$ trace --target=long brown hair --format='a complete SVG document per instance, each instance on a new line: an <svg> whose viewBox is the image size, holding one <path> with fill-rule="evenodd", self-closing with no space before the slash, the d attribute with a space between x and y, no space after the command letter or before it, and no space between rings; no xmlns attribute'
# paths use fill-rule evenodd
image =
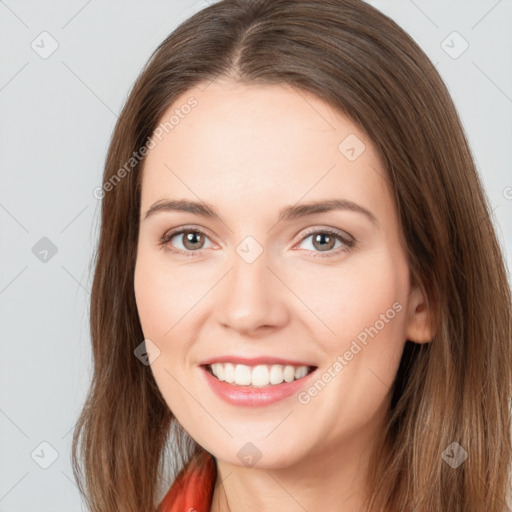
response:
<svg viewBox="0 0 512 512"><path fill-rule="evenodd" d="M368 479L368 510L440 512L502 512L506 504L512 457L509 401L512 395L511 300L506 270L490 216L490 209L453 102L438 72L421 49L395 22L360 0L223 0L191 16L158 46L138 78L117 122L107 155L102 188L101 226L90 306L90 319L94 369L91 387L73 436L73 470L82 492L92 512L153 512L167 483L162 478L169 463L174 471L203 450L177 423L157 387L149 367L133 355L144 338L136 309L133 283L139 220L141 173L145 158L131 160L148 141L164 113L178 96L197 85L225 76L247 84L290 84L298 90L312 92L358 124L378 148L394 193L413 284L423 288L436 326L433 341L422 345L407 341L394 385L385 437L393 449L388 453L376 451ZM468 453L467 459L456 469L446 462L446 450L461 449Z"/></svg>

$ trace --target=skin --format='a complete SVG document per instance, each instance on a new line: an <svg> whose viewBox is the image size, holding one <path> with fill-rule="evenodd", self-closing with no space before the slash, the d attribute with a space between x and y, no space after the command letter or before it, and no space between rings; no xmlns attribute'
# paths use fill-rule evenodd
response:
<svg viewBox="0 0 512 512"><path fill-rule="evenodd" d="M229 81L217 81L185 92L162 117L164 121L193 95L199 104L150 150L144 167L141 194L141 217L134 285L142 331L161 351L150 367L169 408L192 438L216 457L218 473L211 511L253 512L315 510L346 512L360 509L370 450L382 432L393 382L406 339L422 344L433 338L421 290L410 287L408 266L400 241L400 226L382 165L373 143L356 125L315 96L284 85L244 85ZM323 375L366 327L372 326L397 302L403 307L378 332L308 404L301 404L295 395L265 407L237 407L218 398L206 384L198 364L208 358L227 354L245 357L273 356L311 362ZM378 227L360 212L346 210L325 212L278 223L278 211L285 206L335 198L351 200L374 213ZM164 211L145 218L146 211L158 200L186 199L213 204L220 218L208 218L186 212ZM356 239L354 248L336 253L343 241L315 243L315 235L304 234L308 228L330 228ZM199 253L190 257L172 253L158 242L167 231L184 226L206 233L189 243L182 234L168 241L166 248ZM352 162L337 147L351 133L365 144L365 150ZM250 235L264 252L250 264L238 255L237 246ZM263 454L253 467L245 466L236 454L249 441Z"/></svg>

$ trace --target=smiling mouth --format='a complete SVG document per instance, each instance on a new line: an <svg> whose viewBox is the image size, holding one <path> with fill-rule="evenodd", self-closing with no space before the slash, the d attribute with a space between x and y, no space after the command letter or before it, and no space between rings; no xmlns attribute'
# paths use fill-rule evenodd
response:
<svg viewBox="0 0 512 512"><path fill-rule="evenodd" d="M205 369L218 380L238 387L255 388L270 387L299 380L316 370L317 366L299 366L276 364L267 365L263 364L251 366L241 364L225 363L204 364Z"/></svg>

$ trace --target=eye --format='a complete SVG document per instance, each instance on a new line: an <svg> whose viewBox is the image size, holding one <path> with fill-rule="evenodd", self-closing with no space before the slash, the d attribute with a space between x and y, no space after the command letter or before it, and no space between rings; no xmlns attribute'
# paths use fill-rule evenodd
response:
<svg viewBox="0 0 512 512"><path fill-rule="evenodd" d="M310 245L313 258L314 257L331 257L336 256L344 252L349 252L355 245L355 241L352 237L332 228L315 228L309 231L302 238L301 243L312 237L312 242ZM340 242L339 246L335 248L336 242Z"/></svg>
<svg viewBox="0 0 512 512"><path fill-rule="evenodd" d="M177 230L166 233L163 236L160 240L159 244L166 247L170 252L187 256L193 256L200 255L201 251L203 248L204 240L208 238L204 232L198 229L185 227ZM169 242L175 238L179 239L181 236L181 244L184 249L177 248L179 250L171 249L175 246Z"/></svg>

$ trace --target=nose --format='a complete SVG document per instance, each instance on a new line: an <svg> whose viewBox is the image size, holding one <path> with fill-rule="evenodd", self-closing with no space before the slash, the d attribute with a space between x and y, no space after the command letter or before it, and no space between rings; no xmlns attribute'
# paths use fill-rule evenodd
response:
<svg viewBox="0 0 512 512"><path fill-rule="evenodd" d="M283 277L278 276L278 272L269 266L269 262L264 251L256 260L249 263L237 254L234 255L232 267L224 278L220 286L216 311L218 316L218 320L224 328L229 328L242 334L255 336L283 326L289 321L289 306L287 302L292 294L285 286Z"/></svg>

